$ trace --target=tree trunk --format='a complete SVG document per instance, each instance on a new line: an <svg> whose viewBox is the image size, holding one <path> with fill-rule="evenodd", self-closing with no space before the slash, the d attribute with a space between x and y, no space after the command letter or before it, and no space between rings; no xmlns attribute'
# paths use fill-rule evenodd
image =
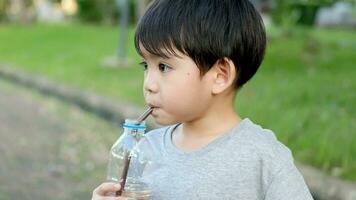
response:
<svg viewBox="0 0 356 200"><path fill-rule="evenodd" d="M136 0L136 15L137 21L142 17L150 1L151 0Z"/></svg>
<svg viewBox="0 0 356 200"><path fill-rule="evenodd" d="M125 58L127 35L129 19L129 4L128 0L117 0L117 3L120 11L119 28L119 34L118 53L118 59L120 59L120 60Z"/></svg>

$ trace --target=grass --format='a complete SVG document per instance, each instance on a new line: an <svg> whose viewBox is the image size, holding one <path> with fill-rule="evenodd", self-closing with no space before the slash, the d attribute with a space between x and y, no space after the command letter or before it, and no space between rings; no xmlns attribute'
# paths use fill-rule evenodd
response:
<svg viewBox="0 0 356 200"><path fill-rule="evenodd" d="M133 68L119 70L101 67L100 64L106 57L115 55L117 40L117 36L116 29L109 27L79 26L67 25L56 26L46 25L24 26L13 25L11 26L0 26L0 59L2 63L8 63L34 74L43 75L60 82L89 90L96 91L101 94L125 99L138 103L142 103L140 92L136 89L141 87L142 82L139 75L142 68L137 67ZM138 58L133 47L127 54L137 60ZM136 78L141 81L133 80L131 77Z"/></svg>
<svg viewBox="0 0 356 200"><path fill-rule="evenodd" d="M356 36L353 31L307 29L303 28L297 28L288 34L280 32L277 28L272 28L269 32L269 45L265 60L261 68L254 78L239 92L236 102L236 108L241 116L250 118L260 124L273 130L281 141L291 148L296 159L301 162L315 166L335 176L350 180L356 181L356 134L356 108L354 104L356 100L356 80L356 72L354 68L356 47ZM99 27L79 25L46 25L40 24L35 26L0 25L0 63L7 63L28 72L42 75L65 84L89 90L105 96L126 101L139 105L143 105L142 90L142 69L135 64L130 68L105 68L99 65L105 57L115 54L117 41L116 27ZM132 34L130 34L128 51L128 56L138 63L139 59L135 52L133 45Z"/></svg>

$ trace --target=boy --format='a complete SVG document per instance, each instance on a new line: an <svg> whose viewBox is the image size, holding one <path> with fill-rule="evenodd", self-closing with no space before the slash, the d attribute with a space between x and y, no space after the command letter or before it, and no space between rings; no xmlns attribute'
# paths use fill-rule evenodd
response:
<svg viewBox="0 0 356 200"><path fill-rule="evenodd" d="M278 141L271 130L263 129L248 119L241 119L233 108L236 92L255 74L263 59L266 43L266 36L261 18L249 0L156 0L151 5L139 23L135 38L136 47L143 60L144 72L144 94L147 104L153 108L152 115L157 123L170 126L149 132L146 138L155 149L153 159L156 164L156 170L146 176L152 189L153 200L192 200L196 199L253 200L308 200L312 198L303 178L294 165L290 150ZM93 199L122 199L118 197L105 197L105 193L117 191L120 187L111 183L104 183L93 191Z"/></svg>

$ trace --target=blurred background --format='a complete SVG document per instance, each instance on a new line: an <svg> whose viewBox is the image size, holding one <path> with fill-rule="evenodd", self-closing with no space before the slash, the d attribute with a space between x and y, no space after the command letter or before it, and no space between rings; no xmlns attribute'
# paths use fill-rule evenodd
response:
<svg viewBox="0 0 356 200"><path fill-rule="evenodd" d="M268 47L264 62L256 76L239 92L235 106L242 117L249 117L254 121L274 131L279 139L291 149L297 162L316 168L329 176L353 183L356 182L356 71L356 1L319 0L253 0L254 5L262 13L268 36ZM135 25L149 3L149 0L0 0L0 69L5 68L47 79L61 85L93 93L116 102L141 108L145 107L142 92L143 69L138 65L140 59L135 50L133 40ZM122 132L120 125L103 119L90 112L84 111L78 107L6 80L0 74L0 199L90 199L93 188L105 180L106 166L110 147Z"/></svg>

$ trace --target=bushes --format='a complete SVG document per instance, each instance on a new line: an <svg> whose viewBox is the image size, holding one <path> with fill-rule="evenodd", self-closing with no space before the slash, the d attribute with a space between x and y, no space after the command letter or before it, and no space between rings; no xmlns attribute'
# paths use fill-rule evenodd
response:
<svg viewBox="0 0 356 200"><path fill-rule="evenodd" d="M117 4L117 0L77 0L79 11L77 16L81 21L86 22L93 23L97 23L102 24L100 23L109 24L116 24L119 14L119 9ZM136 19L135 18L135 1L129 1L130 13L130 19L131 23L135 23Z"/></svg>
<svg viewBox="0 0 356 200"><path fill-rule="evenodd" d="M112 23L116 20L117 12L117 6L115 2L115 0L77 0L79 9L78 15L79 19L85 22L102 23Z"/></svg>
<svg viewBox="0 0 356 200"><path fill-rule="evenodd" d="M9 4L9 2L5 0L0 0L0 22L5 20L6 18L6 9L8 8Z"/></svg>
<svg viewBox="0 0 356 200"><path fill-rule="evenodd" d="M309 25L309 26L314 24L316 14L318 10L321 6L331 5L333 3L337 0L328 0L312 1L306 2L302 1L284 0L276 0L273 9L272 13L272 18L275 23L279 25L293 25L297 24L302 25Z"/></svg>

